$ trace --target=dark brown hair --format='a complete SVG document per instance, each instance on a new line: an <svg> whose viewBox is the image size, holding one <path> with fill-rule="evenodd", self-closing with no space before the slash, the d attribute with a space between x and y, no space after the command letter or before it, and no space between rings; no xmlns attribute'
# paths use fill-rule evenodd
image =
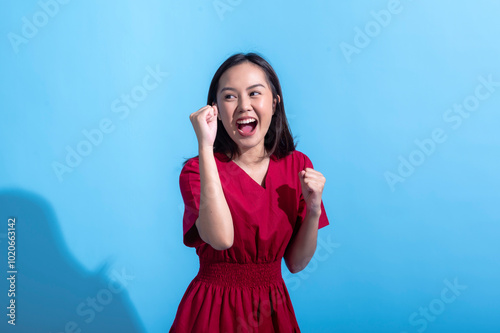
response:
<svg viewBox="0 0 500 333"><path fill-rule="evenodd" d="M273 96L276 100L276 108L271 121L268 131L265 136L264 141L265 148L271 155L273 154L279 159L287 155L296 149L296 144L290 130L286 116L284 106L284 101L279 80L273 68L263 57L256 53L237 53L229 57L218 69L214 75L210 85L207 101L207 106L217 102L217 92L219 84L219 80L225 71L232 67L245 62L250 62L260 67L266 75L267 80L271 88ZM238 146L231 138L227 132L221 120L217 118L217 131L214 143L214 153L219 152L229 154L231 159L239 154ZM183 163L184 166L190 158L188 158ZM280 101L276 96L280 95Z"/></svg>

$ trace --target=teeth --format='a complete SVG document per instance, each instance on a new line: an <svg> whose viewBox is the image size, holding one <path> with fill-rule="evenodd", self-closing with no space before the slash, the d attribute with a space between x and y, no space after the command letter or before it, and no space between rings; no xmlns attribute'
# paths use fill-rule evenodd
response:
<svg viewBox="0 0 500 333"><path fill-rule="evenodd" d="M254 119L248 119L246 120L241 120L236 122L239 124L246 124L257 121Z"/></svg>

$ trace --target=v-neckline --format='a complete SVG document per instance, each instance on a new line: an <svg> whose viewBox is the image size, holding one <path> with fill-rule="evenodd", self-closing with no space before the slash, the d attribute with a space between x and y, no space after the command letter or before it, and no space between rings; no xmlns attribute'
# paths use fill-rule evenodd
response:
<svg viewBox="0 0 500 333"><path fill-rule="evenodd" d="M223 153L219 153L221 154L231 163L239 170L244 174L247 179L260 188L264 191L265 191L269 188L269 184L268 179L269 181L269 175L273 159L273 155L270 156L267 168L266 173L263 179L264 181L265 187L260 184L259 184L242 168L225 154Z"/></svg>

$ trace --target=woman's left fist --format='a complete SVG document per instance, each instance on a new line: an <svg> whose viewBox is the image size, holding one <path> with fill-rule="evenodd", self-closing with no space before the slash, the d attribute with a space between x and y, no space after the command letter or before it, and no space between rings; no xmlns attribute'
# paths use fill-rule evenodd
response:
<svg viewBox="0 0 500 333"><path fill-rule="evenodd" d="M326 180L326 178L318 171L311 168L306 168L298 173L302 190L303 197L305 201L307 206L307 210L314 211L321 213L321 206L322 194Z"/></svg>

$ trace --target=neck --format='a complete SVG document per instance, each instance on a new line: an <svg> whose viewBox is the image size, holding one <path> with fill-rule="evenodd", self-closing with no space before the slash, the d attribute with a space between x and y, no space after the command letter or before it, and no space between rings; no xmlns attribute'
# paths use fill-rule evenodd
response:
<svg viewBox="0 0 500 333"><path fill-rule="evenodd" d="M236 162L241 163L250 167L259 165L269 157L267 152L265 149L264 145L258 147L254 147L246 149L243 149L240 147L241 154L233 159Z"/></svg>

